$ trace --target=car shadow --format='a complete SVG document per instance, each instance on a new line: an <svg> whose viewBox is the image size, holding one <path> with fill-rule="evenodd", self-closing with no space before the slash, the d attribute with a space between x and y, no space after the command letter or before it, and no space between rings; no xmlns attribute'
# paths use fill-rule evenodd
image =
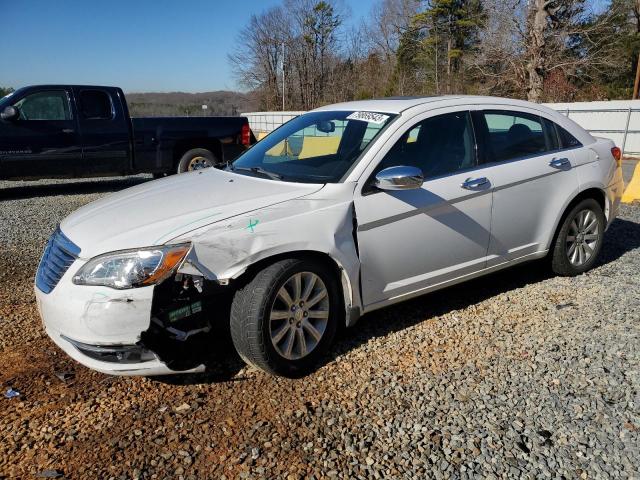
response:
<svg viewBox="0 0 640 480"><path fill-rule="evenodd" d="M152 177L115 177L111 179L90 179L79 181L71 181L59 183L43 183L47 181L40 181L36 183L29 182L26 186L21 182L16 182L15 186L0 188L0 201L7 200L14 200L61 195L76 195L98 193L106 193L118 191L150 181Z"/></svg>
<svg viewBox="0 0 640 480"><path fill-rule="evenodd" d="M374 338L381 337L400 331L432 318L482 302L497 295L549 279L553 276L547 261L539 260L518 265L492 274L420 296L408 301L384 308L363 316L354 328L340 330L332 348L318 365L319 368ZM234 349L227 326L219 326L211 335L211 343L206 355L200 360L208 369L202 373L153 377L153 380L176 385L184 385L233 381L240 381L245 378L237 375L246 366ZM624 254L640 247L640 224L622 219L616 219L607 232L597 267L610 263L620 258Z"/></svg>

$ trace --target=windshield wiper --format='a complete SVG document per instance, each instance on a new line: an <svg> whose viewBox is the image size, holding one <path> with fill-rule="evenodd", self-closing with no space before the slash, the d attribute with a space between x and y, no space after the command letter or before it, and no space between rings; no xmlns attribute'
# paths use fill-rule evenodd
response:
<svg viewBox="0 0 640 480"><path fill-rule="evenodd" d="M274 180L282 180L283 176L279 174L272 172L266 170L260 167L235 167L231 164L231 171L244 171L251 172L255 174L259 174L267 177Z"/></svg>

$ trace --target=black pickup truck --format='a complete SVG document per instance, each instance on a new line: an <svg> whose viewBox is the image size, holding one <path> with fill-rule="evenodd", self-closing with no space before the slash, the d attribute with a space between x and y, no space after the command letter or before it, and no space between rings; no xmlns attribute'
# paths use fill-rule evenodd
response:
<svg viewBox="0 0 640 480"><path fill-rule="evenodd" d="M223 164L234 159L255 140L245 117L189 117L131 118L123 92L120 88L97 86L43 85L22 88L0 99L0 179L12 179L104 176L149 173L159 176Z"/></svg>

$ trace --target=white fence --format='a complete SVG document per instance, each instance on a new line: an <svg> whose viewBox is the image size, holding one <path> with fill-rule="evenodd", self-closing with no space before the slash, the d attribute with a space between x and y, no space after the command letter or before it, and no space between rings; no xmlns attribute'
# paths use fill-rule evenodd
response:
<svg viewBox="0 0 640 480"><path fill-rule="evenodd" d="M640 155L640 100L618 101L579 102L571 103L555 103L546 105L569 117L595 136L610 138L628 155ZM240 115L248 117L250 125L258 140L287 121L305 112L302 111L288 111L286 112L254 112L244 113Z"/></svg>

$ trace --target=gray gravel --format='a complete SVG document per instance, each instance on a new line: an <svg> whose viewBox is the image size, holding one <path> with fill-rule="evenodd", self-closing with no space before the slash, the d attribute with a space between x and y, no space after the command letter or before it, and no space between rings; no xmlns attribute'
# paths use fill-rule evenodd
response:
<svg viewBox="0 0 640 480"><path fill-rule="evenodd" d="M87 370L67 358L43 335L33 302L32 278L43 244L59 220L75 208L106 193L140 182L141 178L56 183L52 188L0 182L0 379L3 391L12 386L23 394L10 400L0 397L0 477L26 478L48 469L61 471L69 478L545 478L639 478L640 451L640 204L626 205L608 233L599 267L577 278L552 278L542 263L529 264L407 302L364 317L355 329L343 333L326 364L312 375L297 381L278 379L245 367L222 345L223 367L213 375L155 379L110 377ZM55 373L72 372L70 380L60 380Z"/></svg>

